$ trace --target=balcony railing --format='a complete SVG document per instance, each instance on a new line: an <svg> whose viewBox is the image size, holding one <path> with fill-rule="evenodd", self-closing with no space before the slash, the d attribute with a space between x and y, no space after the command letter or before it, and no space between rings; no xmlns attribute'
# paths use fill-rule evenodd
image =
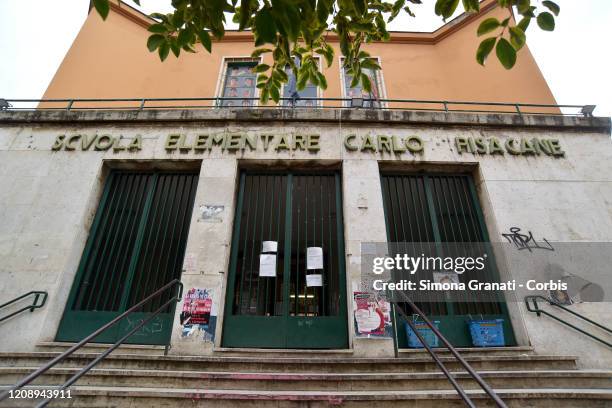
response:
<svg viewBox="0 0 612 408"><path fill-rule="evenodd" d="M194 98L111 98L39 99L0 99L0 111L11 111L51 110L60 111L109 110L133 110L190 109L309 109L348 109L416 111L508 114L521 115L525 114L533 115L583 116L592 117L595 105L565 105L493 102L396 99L334 98L282 98L279 104L261 104L258 98L201 97ZM234 103L238 106L227 106Z"/></svg>

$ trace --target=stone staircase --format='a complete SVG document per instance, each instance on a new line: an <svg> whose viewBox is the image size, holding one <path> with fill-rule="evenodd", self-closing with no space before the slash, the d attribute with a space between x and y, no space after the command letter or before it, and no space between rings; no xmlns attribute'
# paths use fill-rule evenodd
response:
<svg viewBox="0 0 612 408"><path fill-rule="evenodd" d="M50 406L65 407L290 407L461 407L465 406L444 376L426 352L413 350L402 353L400 358L356 358L345 352L274 351L262 352L223 351L209 357L164 356L161 348L124 345L71 387L72 399L55 400ZM499 394L510 407L612 407L612 370L590 370L578 369L576 357L539 355L526 346L500 349L460 349L463 356ZM10 385L60 353L67 345L51 343L37 347L43 351L27 353L0 353L0 385ZM101 348L88 346L39 378L33 388L46 388L62 383L92 359ZM442 359L478 406L495 406L448 352L441 352ZM33 400L4 400L0 406L33 406Z"/></svg>

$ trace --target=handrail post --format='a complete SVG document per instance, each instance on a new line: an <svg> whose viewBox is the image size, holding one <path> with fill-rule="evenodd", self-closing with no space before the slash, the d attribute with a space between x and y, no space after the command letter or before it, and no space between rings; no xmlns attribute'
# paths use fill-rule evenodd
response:
<svg viewBox="0 0 612 408"><path fill-rule="evenodd" d="M72 100L69 100L66 108L66 111L70 111L72 107L74 100L70 99Z"/></svg>
<svg viewBox="0 0 612 408"><path fill-rule="evenodd" d="M522 116L522 113L520 109L520 105L517 103L516 102L515 107L517 112L519 116Z"/></svg>
<svg viewBox="0 0 612 408"><path fill-rule="evenodd" d="M500 398L473 368L466 361L442 334L439 330L416 305L405 293L400 292L403 296L406 303L411 307L413 311L421 317L431 330L442 342L455 358L457 359L470 375L480 386L485 392L495 403L499 408L507 408L506 404ZM433 351L429 354L435 359ZM414 334L418 334L416 330Z"/></svg>
<svg viewBox="0 0 612 408"><path fill-rule="evenodd" d="M432 358L442 371L463 400L470 408L475 408L474 404L457 381L448 370L437 355L418 330L412 321L408 317L403 310L399 308L401 316L402 315L406 321L406 322L411 328L421 343L426 349Z"/></svg>
<svg viewBox="0 0 612 408"><path fill-rule="evenodd" d="M30 309L30 312L32 312L37 308L35 307L37 304L39 296L39 293L36 293L35 296L32 306Z"/></svg>
<svg viewBox="0 0 612 408"><path fill-rule="evenodd" d="M0 322L4 321L27 310L34 311L34 309L42 308L46 304L46 300L49 294L45 291L30 291L7 302L1 305L0 304L0 309L15 303L31 295L35 295L35 298L31 304L27 306L21 308L5 316L0 317ZM41 294L42 296L42 301L38 305L38 300Z"/></svg>
<svg viewBox="0 0 612 408"><path fill-rule="evenodd" d="M580 319L593 325L611 334L612 334L612 329L609 328L582 315L565 307L561 304L552 299L550 299L540 295L532 295L524 297L524 300L528 311L534 313L539 317L543 314L599 342L611 348L612 348L612 343L609 342L586 331L563 319L552 314L545 310L539 308L537 300L541 299L547 302L551 305L559 308L575 316ZM534 307L532 310L529 301L533 302Z"/></svg>
<svg viewBox="0 0 612 408"><path fill-rule="evenodd" d="M125 318L129 314L139 309L145 304L176 285L178 285L177 295L171 299L156 311L154 315L159 314L161 310L167 307L173 302L178 302L181 300L183 288L182 282L178 279L174 279L131 307L130 308L99 328L77 343L39 368L23 378L10 388L4 390L0 395L0 402L9 396L11 391L17 390L30 383L41 375L79 349L106 330L114 326ZM121 339L113 348L107 351L103 358L129 337L127 336ZM94 367L87 365L88 369ZM129 335L134 334L134 329ZM101 360L97 359L96 364ZM79 377L85 374L80 373ZM149 321L153 316L146 320ZM137 326L137 329L142 326Z"/></svg>
<svg viewBox="0 0 612 408"><path fill-rule="evenodd" d="M143 98L142 97L141 102L139 107L139 111L141 111L145 108L144 107L146 100L147 99Z"/></svg>

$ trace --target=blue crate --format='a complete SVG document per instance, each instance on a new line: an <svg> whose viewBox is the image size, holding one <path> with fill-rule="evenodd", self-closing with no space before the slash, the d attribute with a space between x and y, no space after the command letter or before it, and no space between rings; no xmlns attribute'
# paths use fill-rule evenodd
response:
<svg viewBox="0 0 612 408"><path fill-rule="evenodd" d="M504 346L505 342L503 328L504 319L495 319L493 320L470 320L468 323L473 345L477 347Z"/></svg>
<svg viewBox="0 0 612 408"><path fill-rule="evenodd" d="M438 347L439 341L438 337L434 333L428 325L424 322L417 322L413 322L413 323L418 331L430 347ZM421 343L416 334L408 324L404 322L408 340L408 344L410 348L424 348L424 345ZM438 329L440 321L433 321L434 326Z"/></svg>

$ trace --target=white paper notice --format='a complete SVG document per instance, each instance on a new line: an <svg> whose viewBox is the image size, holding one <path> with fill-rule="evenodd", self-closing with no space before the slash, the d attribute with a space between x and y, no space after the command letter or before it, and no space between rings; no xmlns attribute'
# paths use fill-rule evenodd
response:
<svg viewBox="0 0 612 408"><path fill-rule="evenodd" d="M262 251L263 253L267 253L271 252L276 253L278 244L276 241L263 241L262 246Z"/></svg>
<svg viewBox="0 0 612 408"><path fill-rule="evenodd" d="M260 260L259 277L276 277L276 254L260 254Z"/></svg>
<svg viewBox="0 0 612 408"><path fill-rule="evenodd" d="M321 287L322 285L322 275L320 274L307 274L306 277L306 281L307 287Z"/></svg>
<svg viewBox="0 0 612 408"><path fill-rule="evenodd" d="M307 270L316 269L323 269L323 251L321 247L307 247Z"/></svg>

